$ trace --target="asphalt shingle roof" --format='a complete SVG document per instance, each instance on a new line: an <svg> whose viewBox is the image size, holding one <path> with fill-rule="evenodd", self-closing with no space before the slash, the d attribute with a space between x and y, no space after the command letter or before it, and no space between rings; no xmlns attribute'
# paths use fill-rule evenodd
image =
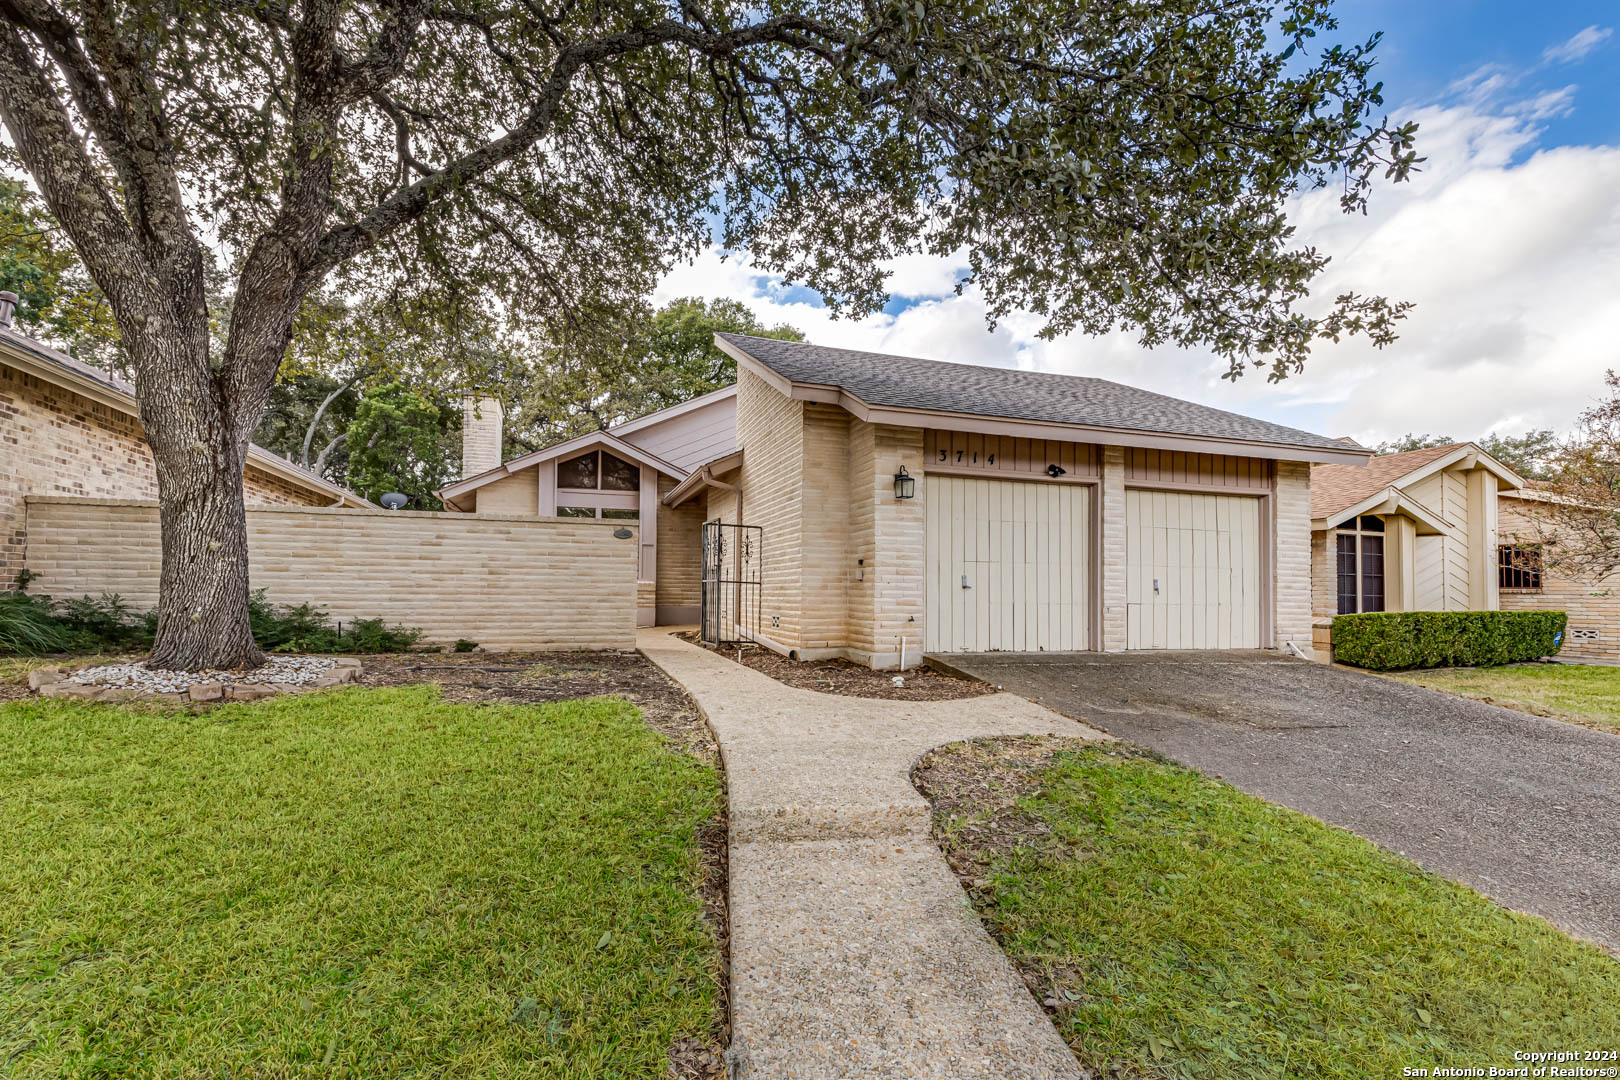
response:
<svg viewBox="0 0 1620 1080"><path fill-rule="evenodd" d="M1311 470L1311 515L1313 519L1323 519L1341 511L1396 483L1407 475L1456 450L1461 444L1449 444L1405 452L1375 456L1364 466L1328 464L1314 465Z"/></svg>
<svg viewBox="0 0 1620 1080"><path fill-rule="evenodd" d="M858 351L728 333L717 335L776 373L795 382L837 387L872 406L924 409L992 417L1334 450L1350 449L1342 441L1097 378L970 365Z"/></svg>

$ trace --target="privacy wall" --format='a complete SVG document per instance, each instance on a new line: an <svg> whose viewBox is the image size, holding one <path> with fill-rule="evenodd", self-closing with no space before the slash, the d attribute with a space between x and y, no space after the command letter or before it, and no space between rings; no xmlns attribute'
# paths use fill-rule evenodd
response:
<svg viewBox="0 0 1620 1080"><path fill-rule="evenodd" d="M448 643L462 637L498 649L631 649L635 642L637 540L613 535L629 523L618 521L298 507L253 507L247 511L251 585L279 604L310 602L343 622L371 616L420 628L429 642ZM157 506L149 501L32 497L27 500L26 567L35 575L29 591L63 598L117 592L139 611L156 607L161 555Z"/></svg>

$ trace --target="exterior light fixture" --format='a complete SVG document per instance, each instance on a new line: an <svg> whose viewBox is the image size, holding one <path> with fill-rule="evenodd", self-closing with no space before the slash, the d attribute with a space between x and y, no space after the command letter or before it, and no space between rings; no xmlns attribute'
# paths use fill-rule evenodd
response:
<svg viewBox="0 0 1620 1080"><path fill-rule="evenodd" d="M902 500L913 498L915 493L915 479L908 474L906 468L902 465L894 478L894 489L896 498Z"/></svg>
<svg viewBox="0 0 1620 1080"><path fill-rule="evenodd" d="M1066 470L1057 464L1049 464L1046 469L1047 475L1053 478L1066 474Z"/></svg>

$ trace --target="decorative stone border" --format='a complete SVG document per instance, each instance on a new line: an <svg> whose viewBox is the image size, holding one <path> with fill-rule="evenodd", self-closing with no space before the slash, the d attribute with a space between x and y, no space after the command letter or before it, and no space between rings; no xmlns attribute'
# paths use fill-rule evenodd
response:
<svg viewBox="0 0 1620 1080"><path fill-rule="evenodd" d="M363 670L360 660L350 657L334 657L331 670L307 684L238 681L229 677L192 683L184 692L153 692L129 687L109 687L69 681L78 669L53 666L34 669L28 675L29 688L41 697L124 703L151 702L180 703L216 703L222 701L254 701L285 694L294 694L355 683Z"/></svg>

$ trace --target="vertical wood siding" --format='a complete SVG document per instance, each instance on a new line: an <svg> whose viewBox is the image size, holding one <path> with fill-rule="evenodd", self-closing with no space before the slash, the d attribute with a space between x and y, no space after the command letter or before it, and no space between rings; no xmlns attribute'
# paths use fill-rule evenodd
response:
<svg viewBox="0 0 1620 1080"><path fill-rule="evenodd" d="M988 477L1045 476L1049 465L1055 464L1065 470L1064 480L1095 479L1100 473L1100 448L1089 444L937 430L925 431L923 455L930 471L970 470L985 473Z"/></svg>
<svg viewBox="0 0 1620 1080"><path fill-rule="evenodd" d="M1260 534L1258 498L1130 489L1125 492L1127 548L1127 649L1260 648Z"/></svg>
<svg viewBox="0 0 1620 1080"><path fill-rule="evenodd" d="M928 479L926 580L927 648L945 651L1068 651L1089 648L1090 487L935 475Z"/></svg>

